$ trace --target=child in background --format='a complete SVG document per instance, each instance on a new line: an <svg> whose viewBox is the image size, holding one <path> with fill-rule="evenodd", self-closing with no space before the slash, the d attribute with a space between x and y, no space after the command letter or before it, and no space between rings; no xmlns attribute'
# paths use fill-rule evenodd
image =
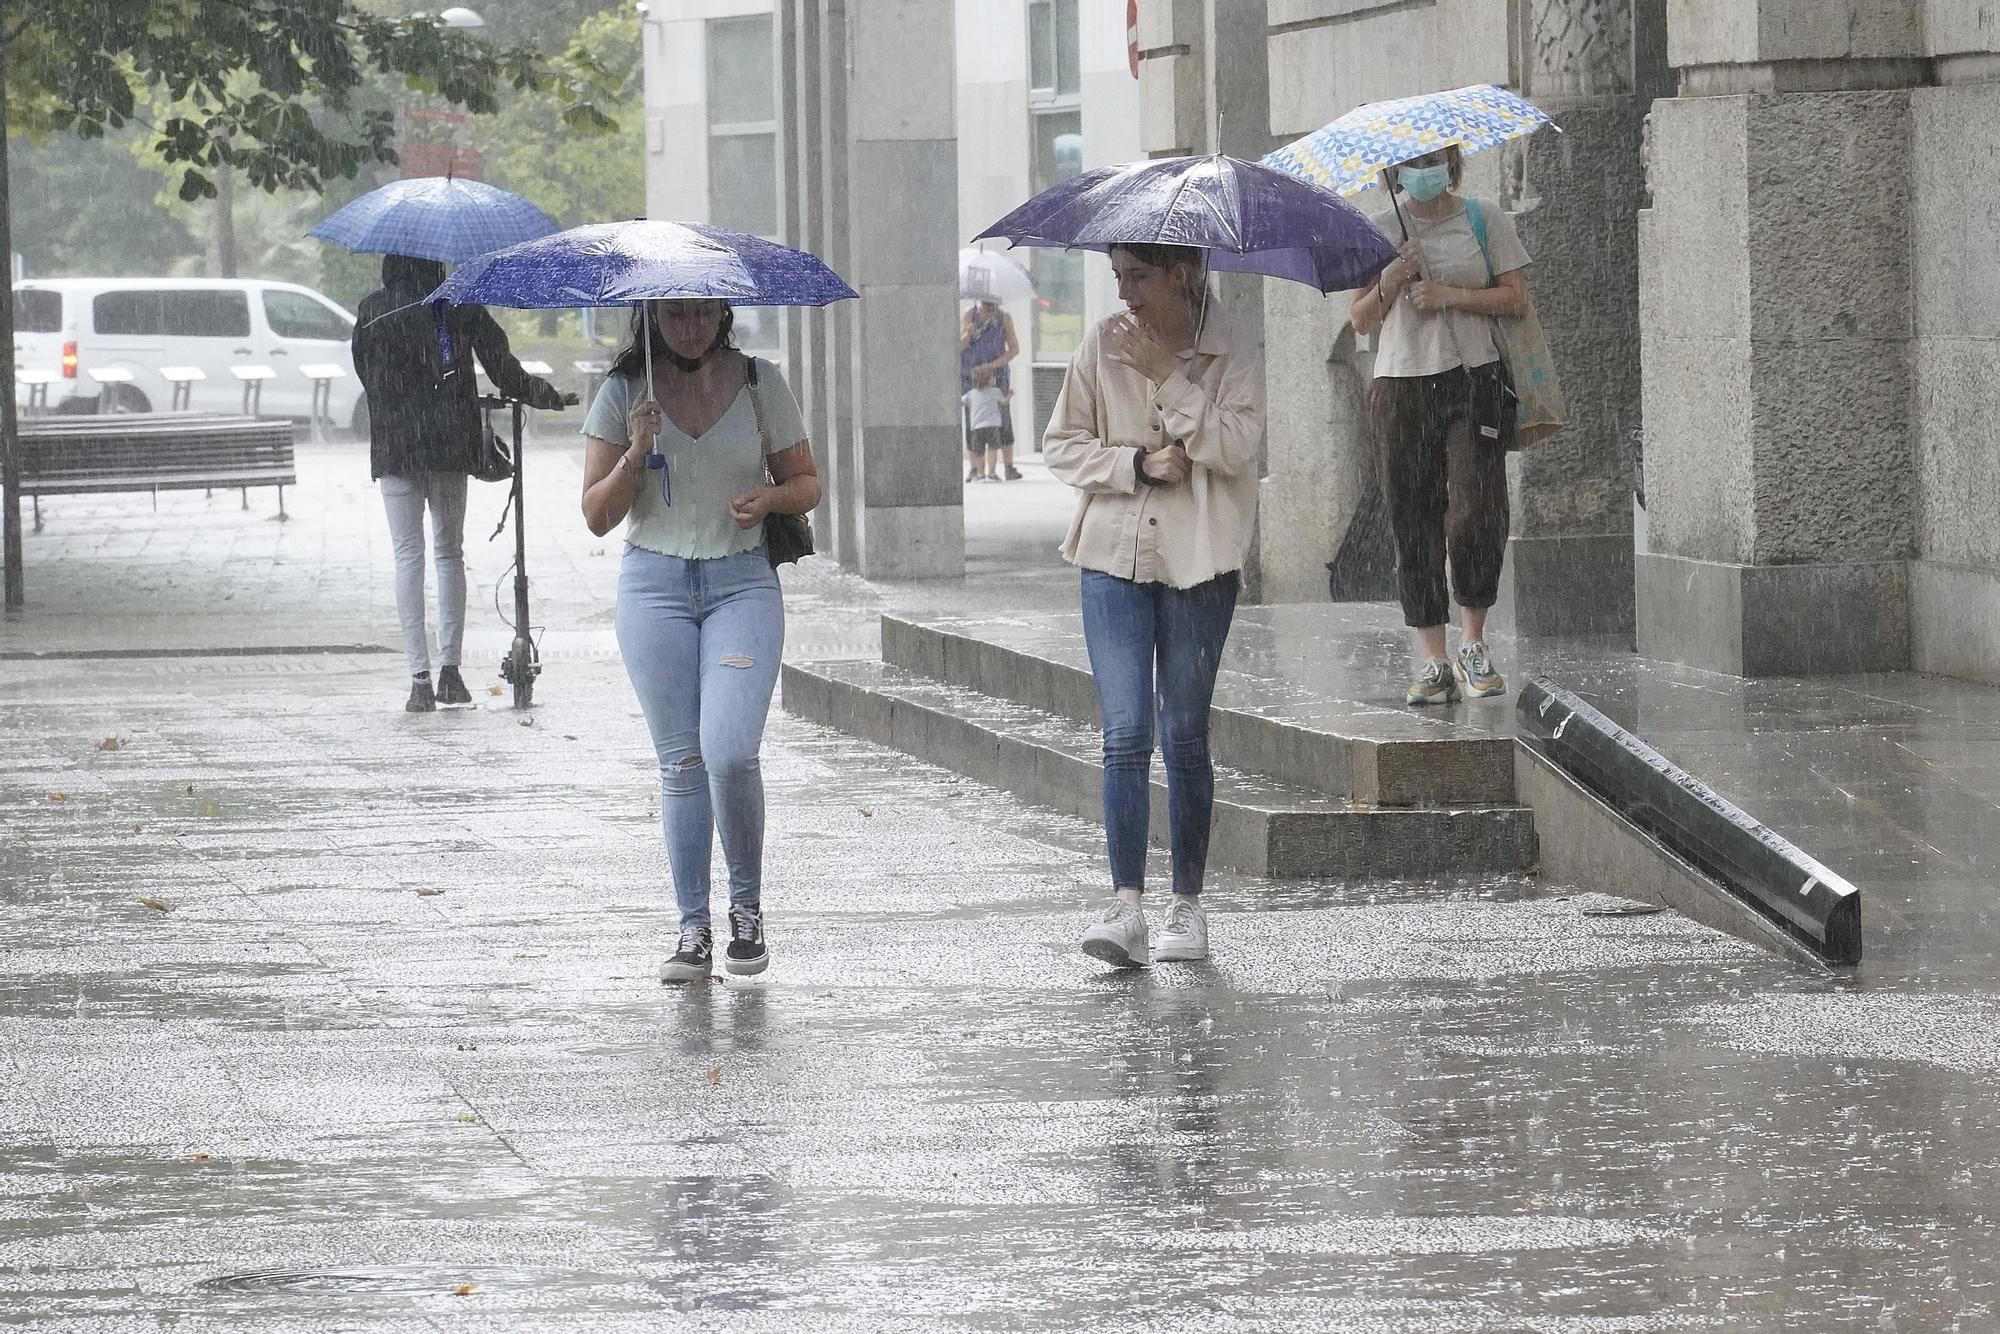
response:
<svg viewBox="0 0 2000 1334"><path fill-rule="evenodd" d="M962 396L969 429L968 443L968 482L978 480L997 482L1002 480L997 471L1002 444L1005 397L996 385L993 372L981 369L973 374L973 387Z"/></svg>

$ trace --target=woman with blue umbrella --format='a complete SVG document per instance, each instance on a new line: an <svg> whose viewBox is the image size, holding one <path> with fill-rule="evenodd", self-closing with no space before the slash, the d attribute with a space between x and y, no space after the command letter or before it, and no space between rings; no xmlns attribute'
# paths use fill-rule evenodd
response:
<svg viewBox="0 0 2000 1334"><path fill-rule="evenodd" d="M557 230L553 221L523 198L481 183L443 177L397 181L349 202L310 233L359 253L383 253L382 287L361 302L352 339L354 369L364 391L370 442L370 469L383 497L396 564L395 594L411 685L405 708L413 713L473 703L460 670L466 601L463 537L469 475L478 471L486 436L471 359L475 354L500 392L538 408L561 408L563 394L522 369L497 321L476 305L436 315L423 303L445 279L445 262L458 262ZM425 512L429 512L438 606L438 673L433 682L425 601ZM450 334L441 345L439 321Z"/></svg>
<svg viewBox="0 0 2000 1334"><path fill-rule="evenodd" d="M1284 277L1330 292L1368 281L1396 252L1353 208L1318 187L1260 166L1219 156L1155 160L1083 173L1037 196L987 231L1018 243L1106 249L1126 310L1086 331L1067 373L1043 442L1049 470L1077 491L1076 516L1061 550L1080 570L1084 630L1103 723L1103 805L1113 897L1081 939L1086 955L1121 968L1208 956L1208 925L1200 899L1211 830L1214 780L1208 741L1209 707L1254 529L1264 408L1259 340L1232 326L1215 307L1208 282L1212 268ZM1156 947L1142 906L1149 834L1150 768L1157 730L1167 775L1172 897Z"/></svg>
<svg viewBox="0 0 2000 1334"><path fill-rule="evenodd" d="M775 564L799 555L804 514L817 506L822 490L799 407L775 365L737 350L731 337L737 305L823 305L855 294L814 256L756 237L707 225L641 221L584 227L501 253L461 270L435 295L445 300L532 306L635 304L632 331L588 413L582 511L594 535L626 526L615 621L619 646L652 737L660 777L663 835L679 912L679 943L658 974L664 984L707 981L714 966L710 871L713 845L719 836L729 877L729 939L723 963L731 975L757 974L768 966L762 894L765 808L759 751L783 649L784 607Z"/></svg>
<svg viewBox="0 0 2000 1334"><path fill-rule="evenodd" d="M1465 153L1531 133L1550 120L1542 111L1502 88L1478 86L1366 105L1272 154L1266 162L1346 193L1380 182L1386 196L1371 219L1400 243L1398 258L1353 296L1349 317L1357 333L1377 335L1370 405L1380 481L1396 546L1399 599L1421 655L1404 694L1409 706L1449 704L1461 693L1474 698L1501 695L1507 686L1484 639L1487 613L1497 599L1510 527L1506 451L1516 443L1517 391L1504 359L1503 328L1530 312L1525 270L1529 260L1509 213L1492 202L1459 194ZM1462 629L1459 649L1448 657L1447 632L1451 600L1459 604Z"/></svg>

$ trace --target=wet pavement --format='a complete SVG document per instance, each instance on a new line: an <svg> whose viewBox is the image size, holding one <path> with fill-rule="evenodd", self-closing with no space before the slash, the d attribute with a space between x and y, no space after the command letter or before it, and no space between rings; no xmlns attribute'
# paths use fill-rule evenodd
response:
<svg viewBox="0 0 2000 1334"><path fill-rule="evenodd" d="M288 488L281 522L275 490L251 490L247 511L237 491L124 495L50 497L43 502L44 530L23 534L28 614L0 619L0 662L23 656L360 648L374 652L400 648L387 529L363 445L340 442L297 445L298 486ZM1055 551L1068 525L1072 493L1030 457L1021 482L966 487L967 580L869 585L821 558L785 570L791 650L821 657L873 657L880 645L872 612L880 609L1051 608L1075 604L1075 579ZM545 439L526 450L527 527L532 619L547 659L615 653L612 631L620 541L590 535L580 519L582 446L552 423ZM493 537L506 503L506 487L475 482L469 488L465 540L468 589L467 663L498 662L511 641L513 536Z"/></svg>
<svg viewBox="0 0 2000 1334"><path fill-rule="evenodd" d="M1212 877L1214 963L1107 974L1073 948L1102 890L1098 830L778 714L769 739L771 971L757 981L669 991L652 979L673 938L648 744L620 665L582 630L557 653L527 725L469 671L480 709L405 716L382 654L0 662L0 1324L34 1330L984 1330L1089 1326L1157 1330L1982 1330L2000 1325L1993 1199L2000 1184L2000 1012L1976 919L1947 967L1814 976L1671 915L1601 916L1615 885L1557 896L1529 882L1314 885ZM1766 731L1832 775L1854 733L1806 726L1819 706L1959 763L1992 725L1955 686L1910 679L1770 694L1708 686L1677 717L1724 774L1786 774ZM893 596L814 571L794 588L796 643L837 645ZM1962 810L1920 827L1972 903L1982 875ZM1922 817L1862 810L1855 845ZM996 557L986 573L1033 588L1070 589ZM366 595L327 576L327 625ZM1916 857L1913 885L1945 866L1880 835L1882 857ZM1684 689L1643 671L1630 678L1640 704Z"/></svg>

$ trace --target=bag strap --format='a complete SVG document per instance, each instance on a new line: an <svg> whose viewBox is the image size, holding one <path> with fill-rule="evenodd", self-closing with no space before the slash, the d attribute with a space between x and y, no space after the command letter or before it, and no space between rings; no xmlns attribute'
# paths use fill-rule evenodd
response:
<svg viewBox="0 0 2000 1334"><path fill-rule="evenodd" d="M746 359L746 385L751 400L760 446L760 455L767 479L775 484L775 479L769 468L769 438L759 386L758 358L750 354Z"/></svg>
<svg viewBox="0 0 2000 1334"><path fill-rule="evenodd" d="M1468 220L1486 267L1489 287L1493 286L1496 281L1496 276L1493 272L1488 245L1486 224L1482 209L1477 199L1467 196L1465 203Z"/></svg>

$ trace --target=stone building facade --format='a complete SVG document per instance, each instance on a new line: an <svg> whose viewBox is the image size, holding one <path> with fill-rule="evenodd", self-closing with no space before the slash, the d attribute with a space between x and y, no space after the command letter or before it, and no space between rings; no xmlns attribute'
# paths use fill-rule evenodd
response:
<svg viewBox="0 0 2000 1334"><path fill-rule="evenodd" d="M1673 0L1668 36L1681 94L1655 106L1650 167L1654 206L1642 217L1642 321L1649 528L1636 568L1640 652L1743 675L1914 668L2000 684L2000 215L2000 11L1972 0Z"/></svg>

